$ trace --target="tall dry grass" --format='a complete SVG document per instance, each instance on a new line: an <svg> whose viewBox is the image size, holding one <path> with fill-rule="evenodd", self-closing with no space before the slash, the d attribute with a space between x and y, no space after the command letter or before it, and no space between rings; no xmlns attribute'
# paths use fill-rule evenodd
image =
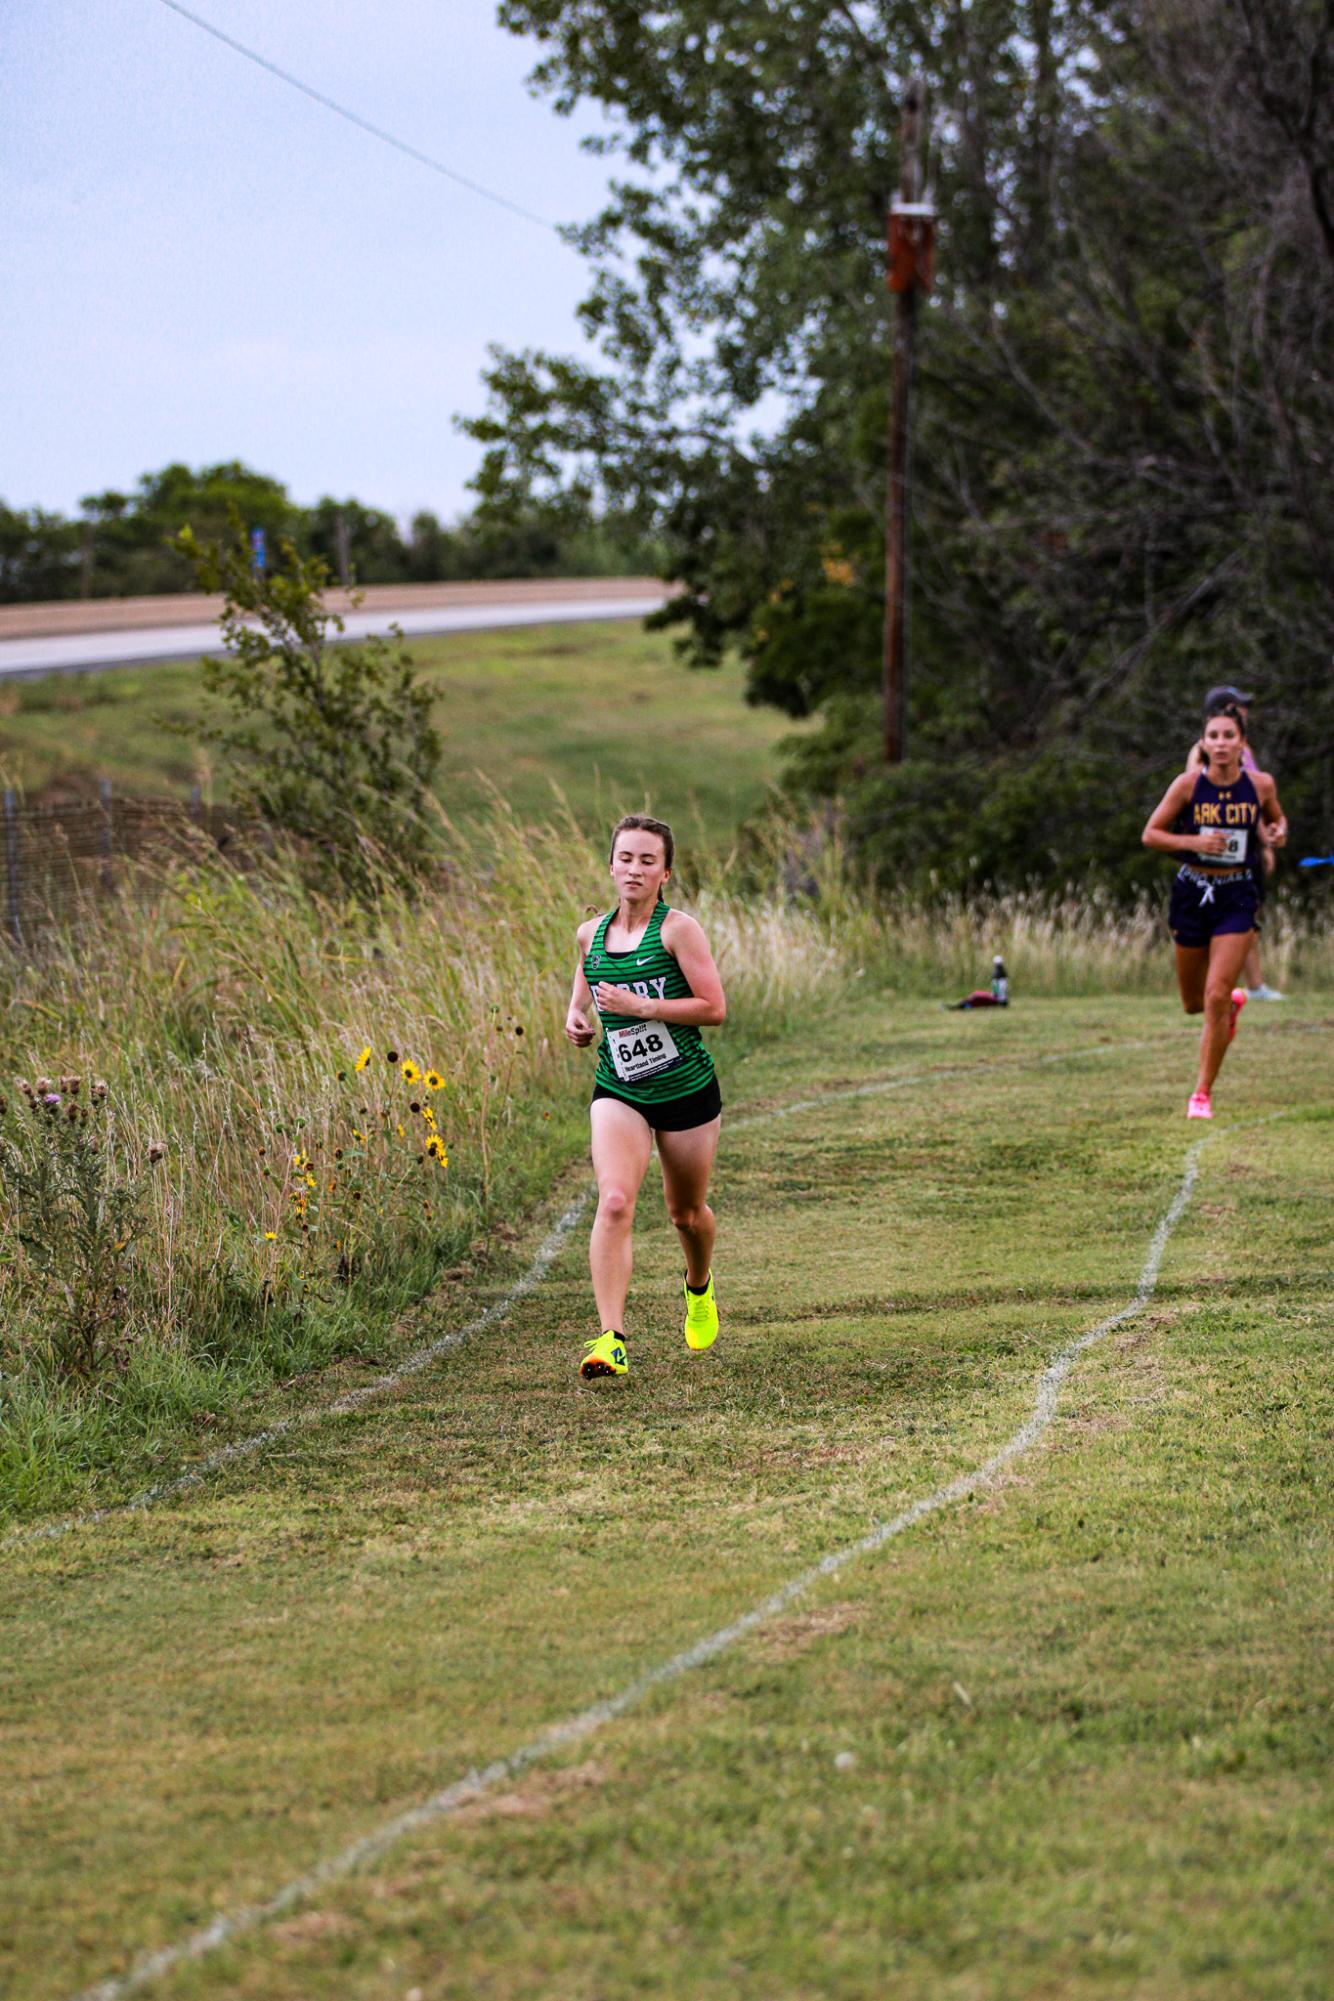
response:
<svg viewBox="0 0 1334 2001"><path fill-rule="evenodd" d="M59 1302L25 1256L12 1192L0 1187L0 1505L23 1508L58 1500L99 1464L149 1471L158 1453L179 1454L181 1424L217 1422L236 1398L342 1353L381 1350L395 1316L430 1289L441 1269L541 1191L574 1153L575 1064L558 1031L585 866L568 828L525 829L497 814L487 847L435 894L414 903L389 890L372 917L308 892L295 865L269 859L242 873L201 850L140 870L113 906L101 904L64 933L48 932L41 955L0 969L5 1076L106 1078L124 1175L147 1184L142 1230L124 1258L124 1316L100 1376L78 1384L57 1380L49 1366ZM390 1049L443 1073L445 1089L427 1095L450 1165L423 1156L430 1129L409 1111L414 1094L385 1056ZM166 1155L148 1172L147 1150L159 1144ZM364 1072L354 1067L364 1046L374 1053Z"/></svg>
<svg viewBox="0 0 1334 2001"><path fill-rule="evenodd" d="M585 1146L589 1064L561 1033L579 920L606 900L606 856L570 821L524 824L497 802L485 826L454 840L451 872L416 901L387 886L373 915L309 891L307 863L261 857L241 871L202 846L137 870L115 902L91 901L78 924L48 931L39 955L0 966L5 1076L105 1078L115 1113L119 1173L146 1186L145 1221L124 1259L125 1309L101 1375L74 1384L53 1372L52 1317L60 1305L24 1256L13 1192L0 1187L0 1506L33 1507L62 1497L94 1468L112 1463L138 1478L178 1451L182 1422L217 1422L238 1398L341 1353L383 1353L394 1318L431 1290L441 1271L531 1205ZM794 912L716 904L737 1015L751 1036L780 1026L798 997L834 974L836 961ZM438 1094L407 1086L388 1051L445 1077ZM432 1129L448 1154L447 1169L425 1156ZM435 1113L431 1130L410 1110L414 1098ZM784 956L783 941L801 931L804 949Z"/></svg>
<svg viewBox="0 0 1334 2001"><path fill-rule="evenodd" d="M758 894L740 900L726 892L725 878L706 882L702 895L736 911L740 935L764 933L765 979L774 993L860 971L890 992L956 997L989 980L993 957L1002 955L1015 996L1068 996L1172 990L1172 947L1165 920L1170 874L1165 870L1161 893L1127 906L1100 889L1084 890L1070 884L968 898L948 894L927 900L879 895L867 886L833 827L800 830L775 823L758 870ZM1266 979L1278 988L1292 983L1323 990L1334 986L1334 926L1318 912L1278 895L1264 905L1261 946Z"/></svg>

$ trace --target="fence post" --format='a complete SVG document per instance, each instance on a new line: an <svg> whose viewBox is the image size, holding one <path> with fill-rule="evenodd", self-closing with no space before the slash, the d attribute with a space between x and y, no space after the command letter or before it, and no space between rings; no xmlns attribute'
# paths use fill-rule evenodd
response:
<svg viewBox="0 0 1334 2001"><path fill-rule="evenodd" d="M113 882L112 869L113 843L112 808L112 789L110 779L102 778L99 782L99 797L102 809L101 866L101 877L103 888L110 891Z"/></svg>
<svg viewBox="0 0 1334 2001"><path fill-rule="evenodd" d="M20 914L20 890L17 806L14 790L6 788L3 795L5 833L8 921L11 942L17 948L22 946L22 936Z"/></svg>

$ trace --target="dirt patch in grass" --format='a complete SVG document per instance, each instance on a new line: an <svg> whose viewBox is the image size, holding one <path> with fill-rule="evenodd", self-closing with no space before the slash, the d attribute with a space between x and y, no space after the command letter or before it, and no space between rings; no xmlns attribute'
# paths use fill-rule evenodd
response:
<svg viewBox="0 0 1334 2001"><path fill-rule="evenodd" d="M493 1819L533 1820L544 1818L566 1798L605 1785L608 1771L604 1764L590 1760L576 1767L554 1772L537 1772L506 1791L487 1795L460 1808L450 1819L457 1825L473 1825Z"/></svg>
<svg viewBox="0 0 1334 2001"><path fill-rule="evenodd" d="M805 1652L820 1639L843 1633L855 1622L858 1608L850 1603L838 1603L779 1621L763 1629L755 1643L756 1650L763 1659L770 1662L789 1660Z"/></svg>
<svg viewBox="0 0 1334 2001"><path fill-rule="evenodd" d="M350 1936L359 1929L354 1920L343 1912L317 1909L304 1912L275 1926L273 1936L280 1946L301 1947L318 1940Z"/></svg>

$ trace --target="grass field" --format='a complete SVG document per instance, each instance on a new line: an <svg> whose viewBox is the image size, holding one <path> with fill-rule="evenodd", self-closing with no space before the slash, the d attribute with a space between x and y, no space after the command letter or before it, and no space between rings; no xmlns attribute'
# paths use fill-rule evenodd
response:
<svg viewBox="0 0 1334 2001"><path fill-rule="evenodd" d="M436 694L434 718L446 741L439 793L451 816L466 819L486 803L487 783L499 785L519 813L550 817L554 784L565 792L582 823L650 805L664 811L664 789L683 836L701 826L712 838L730 836L739 819L756 807L778 774L774 747L794 726L775 712L748 708L742 698L742 668L734 660L715 672L692 672L675 661L670 637L623 621L451 635L412 642L410 651ZM196 731L201 712L196 667L186 663L0 683L0 773L35 797L59 786L84 794L102 777L135 794L184 793L197 781L225 799L225 773L212 774ZM678 745L688 728L691 760L683 774Z"/></svg>
<svg viewBox="0 0 1334 2001"><path fill-rule="evenodd" d="M1200 1131L1184 1121L1196 1032L1165 999L1032 1000L994 1018L866 993L733 1062L717 1196L723 1337L707 1357L688 1356L679 1336L679 1260L656 1195L645 1189L626 1383L583 1391L572 1371L590 1320L582 1228L506 1316L354 1414L303 1428L161 1507L6 1546L0 1976L23 2001L140 1990L109 1977L278 1891L474 1770L453 1807L197 1958L165 1964L143 1992L278 2001L895 1996L907 2001L1316 2000L1330 1992L1330 1372L1328 998L1250 1011L1225 1070L1192 1197L1167 1241L1154 1297L1078 1360L1049 1430L995 1485L917 1522L671 1680L638 1679L744 1613L816 1561L986 1460L1023 1422L1050 1357L1129 1303ZM504 1295L586 1178L568 1174L507 1253L441 1289L433 1331L443 1334ZM484 1769L597 1701L631 1691L621 1711L487 1781Z"/></svg>

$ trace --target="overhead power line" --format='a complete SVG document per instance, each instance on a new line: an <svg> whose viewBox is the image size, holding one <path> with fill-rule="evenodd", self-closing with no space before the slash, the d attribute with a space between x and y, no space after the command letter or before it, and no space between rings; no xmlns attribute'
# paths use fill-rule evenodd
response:
<svg viewBox="0 0 1334 2001"><path fill-rule="evenodd" d="M339 103L217 27L176 0L160 0L162 4L238 54L376 139L474 194L558 235L557 224L450 167Z"/></svg>

